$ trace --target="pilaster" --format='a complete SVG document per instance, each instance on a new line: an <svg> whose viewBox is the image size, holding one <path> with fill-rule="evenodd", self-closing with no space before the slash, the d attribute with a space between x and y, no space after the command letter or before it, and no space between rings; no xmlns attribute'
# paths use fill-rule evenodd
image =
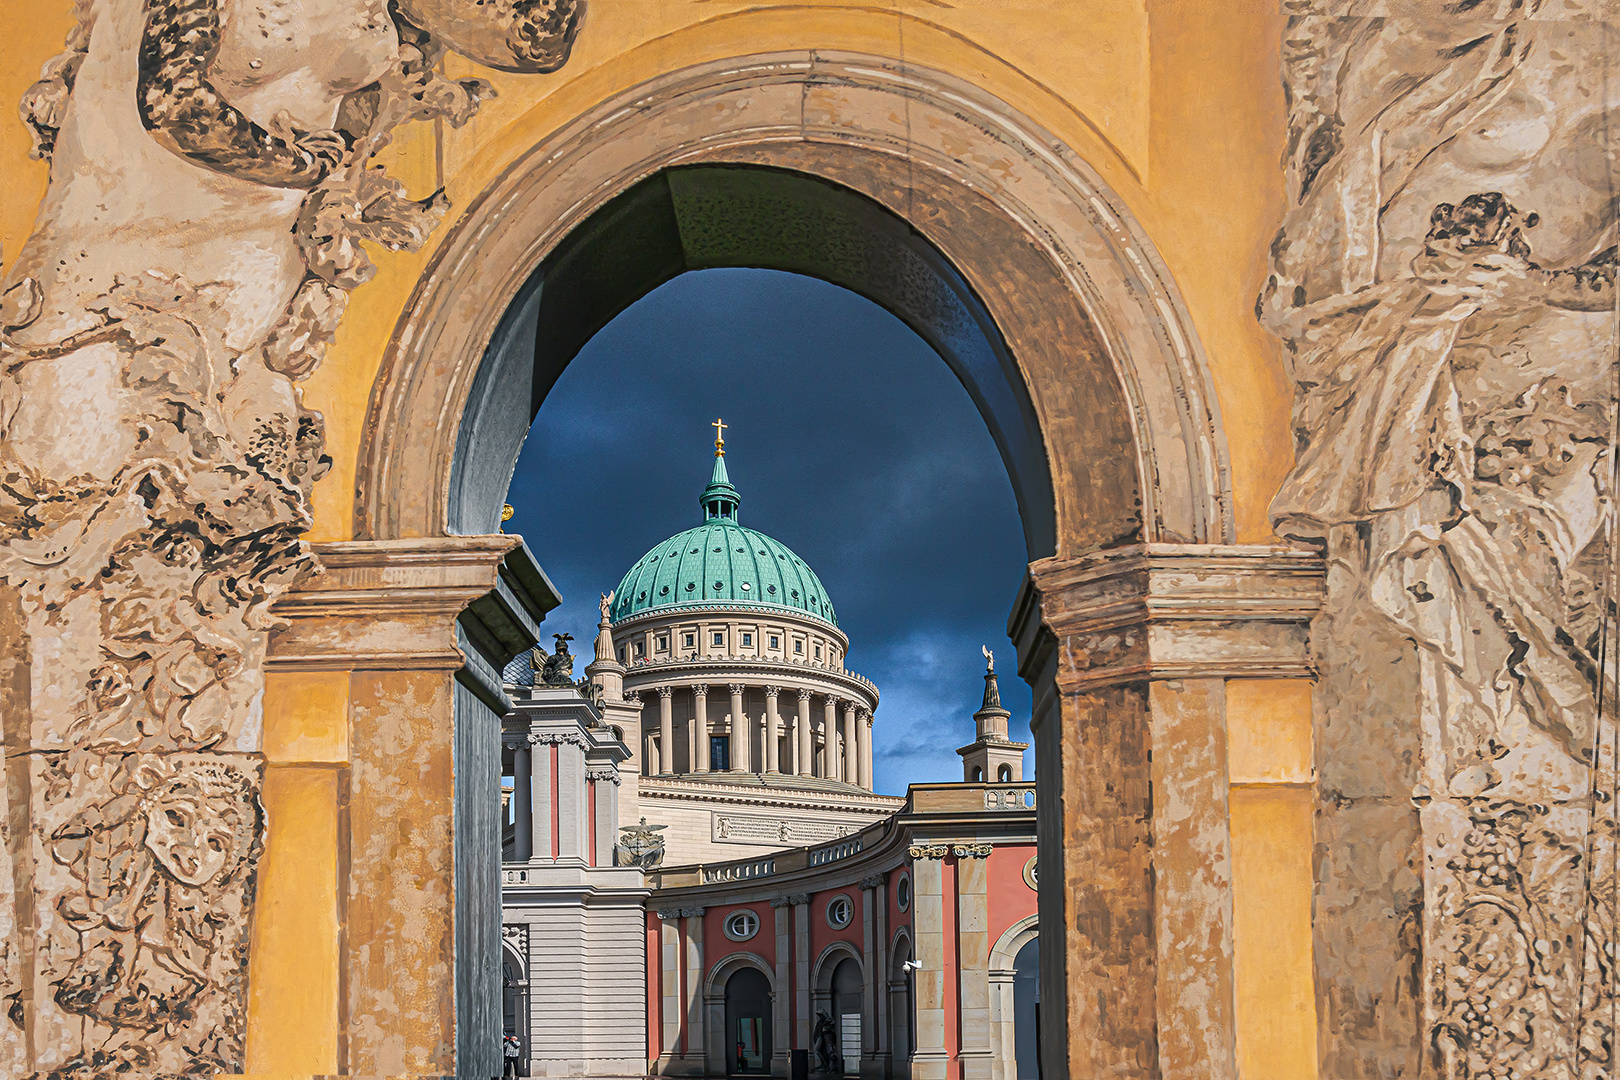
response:
<svg viewBox="0 0 1620 1080"><path fill-rule="evenodd" d="M685 1005L686 1027L684 1045L684 1066L691 1074L706 1075L708 1062L703 985L705 972L703 907L681 909L686 950L685 989Z"/></svg>
<svg viewBox="0 0 1620 1080"><path fill-rule="evenodd" d="M778 1077L788 1077L791 1071L791 1049L793 1045L793 1000L795 996L791 980L793 947L791 917L794 899L791 895L770 900L773 911L775 939L774 987L771 1074Z"/></svg>
<svg viewBox="0 0 1620 1080"><path fill-rule="evenodd" d="M938 858L921 857L912 860L914 957L919 965L913 974L916 1045L912 1051L911 1080L945 1080L951 1055L946 1044L946 1000L947 952L943 861Z"/></svg>

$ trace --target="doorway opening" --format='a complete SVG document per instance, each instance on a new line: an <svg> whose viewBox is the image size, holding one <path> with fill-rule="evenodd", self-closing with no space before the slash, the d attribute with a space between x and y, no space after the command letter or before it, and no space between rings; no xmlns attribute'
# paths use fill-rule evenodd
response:
<svg viewBox="0 0 1620 1080"><path fill-rule="evenodd" d="M725 987L725 1006L728 1072L732 1075L757 1075L770 1073L772 1018L771 986L765 974L753 967L741 967L728 978Z"/></svg>

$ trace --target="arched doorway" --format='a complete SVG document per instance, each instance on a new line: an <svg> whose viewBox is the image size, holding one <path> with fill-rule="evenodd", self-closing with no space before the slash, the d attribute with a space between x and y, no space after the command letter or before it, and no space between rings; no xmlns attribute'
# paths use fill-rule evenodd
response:
<svg viewBox="0 0 1620 1080"><path fill-rule="evenodd" d="M909 933L903 928L896 936L890 951L888 995L891 1057L894 1074L901 1077L910 1077L910 1057L915 1045L913 975L908 963L912 958L912 947Z"/></svg>
<svg viewBox="0 0 1620 1080"><path fill-rule="evenodd" d="M1013 983L1014 1011L1014 1056L1017 1080L1039 1080L1041 1073L1038 1050L1040 1041L1038 1005L1039 1001L1039 944L1038 936L1023 944L1015 958Z"/></svg>
<svg viewBox="0 0 1620 1080"><path fill-rule="evenodd" d="M858 1075L861 1069L862 1029L862 1013L864 986L860 964L851 956L839 961L832 973L830 1003L844 1075Z"/></svg>
<svg viewBox="0 0 1620 1080"><path fill-rule="evenodd" d="M1040 966L1040 941L1038 916L1030 916L1016 922L1005 931L991 949L988 964L990 999L992 1076L997 1080L1036 1080L1047 1073L1040 1062L1042 1026L1038 1015Z"/></svg>
<svg viewBox="0 0 1620 1080"><path fill-rule="evenodd" d="M771 1036L772 1026L771 987L764 973L752 967L744 967L736 971L727 979L725 987L725 1026L728 1075L769 1074L772 1049Z"/></svg>
<svg viewBox="0 0 1620 1080"><path fill-rule="evenodd" d="M1088 560L1114 574L1113 551L1143 561L1129 589L1155 571L1141 544L1218 545L1233 539L1224 443L1198 338L1160 260L1124 205L1091 170L1010 105L953 77L876 57L818 52L730 58L663 75L599 105L537 144L479 196L440 245L399 323L375 385L356 476L355 535L362 542L494 534L512 465L540 399L583 341L646 290L689 268L754 265L823 277L884 305L930 342L970 392L996 442L1020 507L1033 576L1015 609L1021 672L1036 686L1035 743L1057 781L1041 787L1042 896L1055 925L1077 927L1070 946L1048 944L1045 1029L1070 1032L1084 1062L1138 1050L1160 1030L1220 1031L1223 1017L1156 1024L1160 971L1209 990L1176 1001L1224 1001L1230 971L1175 947L1133 965L1128 978L1097 979L1097 957L1119 950L1142 912L1156 910L1152 806L1129 810L1130 836L1105 823L1065 822L1063 808L1098 801L1060 790L1066 779L1095 791L1161 792L1224 818L1225 783L1202 771L1154 773L1136 749L1071 774L1060 766L1080 751L1062 741L1073 709L1091 709L1099 745L1150 744L1149 663L1119 662L1075 692L1060 695L1054 638L1082 634L1086 618L1042 601L1045 588L1083 589ZM494 923L470 887L456 889L457 1030L478 1033L493 1013ZM456 879L488 880L498 854L495 814L470 807L484 792L457 788ZM1076 921L1072 880L1100 858L1119 860L1116 891L1084 894L1109 917ZM479 775L477 737L476 716L457 719L456 777ZM1070 1018L1065 1002L1103 993L1120 1006ZM1245 674L1307 672L1292 656L1276 666L1246 660ZM1230 956L1229 941L1209 943L1212 957ZM461 694L457 711L483 706Z"/></svg>
<svg viewBox="0 0 1620 1080"><path fill-rule="evenodd" d="M502 1020L502 1058L503 1072L507 1065L505 1052L508 1039L516 1038L518 1054L516 1065L517 1076L529 1075L529 1052L531 1040L528 992L527 965L519 950L526 946L527 934L525 930L510 935L501 948Z"/></svg>

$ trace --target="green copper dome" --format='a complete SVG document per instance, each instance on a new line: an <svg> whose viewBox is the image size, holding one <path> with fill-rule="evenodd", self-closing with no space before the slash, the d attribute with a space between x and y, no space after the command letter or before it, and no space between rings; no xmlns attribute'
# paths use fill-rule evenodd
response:
<svg viewBox="0 0 1620 1080"><path fill-rule="evenodd" d="M723 454L716 454L713 476L699 500L705 515L705 524L678 534L651 549L629 569L616 590L610 616L615 623L641 614L699 607L740 607L781 610L807 616L837 627L836 614L817 575L785 545L761 533L738 525L737 514L740 496L728 479Z"/></svg>

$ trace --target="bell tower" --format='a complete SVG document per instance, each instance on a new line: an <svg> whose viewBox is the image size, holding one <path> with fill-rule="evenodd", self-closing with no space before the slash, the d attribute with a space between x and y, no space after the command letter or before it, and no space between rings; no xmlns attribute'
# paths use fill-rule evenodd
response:
<svg viewBox="0 0 1620 1080"><path fill-rule="evenodd" d="M976 741L957 750L963 759L965 783L1022 781L1022 755L1030 744L1010 741L1009 732L1010 712L1001 706L993 653L986 647L982 647L987 665L982 705L974 715L977 732Z"/></svg>

